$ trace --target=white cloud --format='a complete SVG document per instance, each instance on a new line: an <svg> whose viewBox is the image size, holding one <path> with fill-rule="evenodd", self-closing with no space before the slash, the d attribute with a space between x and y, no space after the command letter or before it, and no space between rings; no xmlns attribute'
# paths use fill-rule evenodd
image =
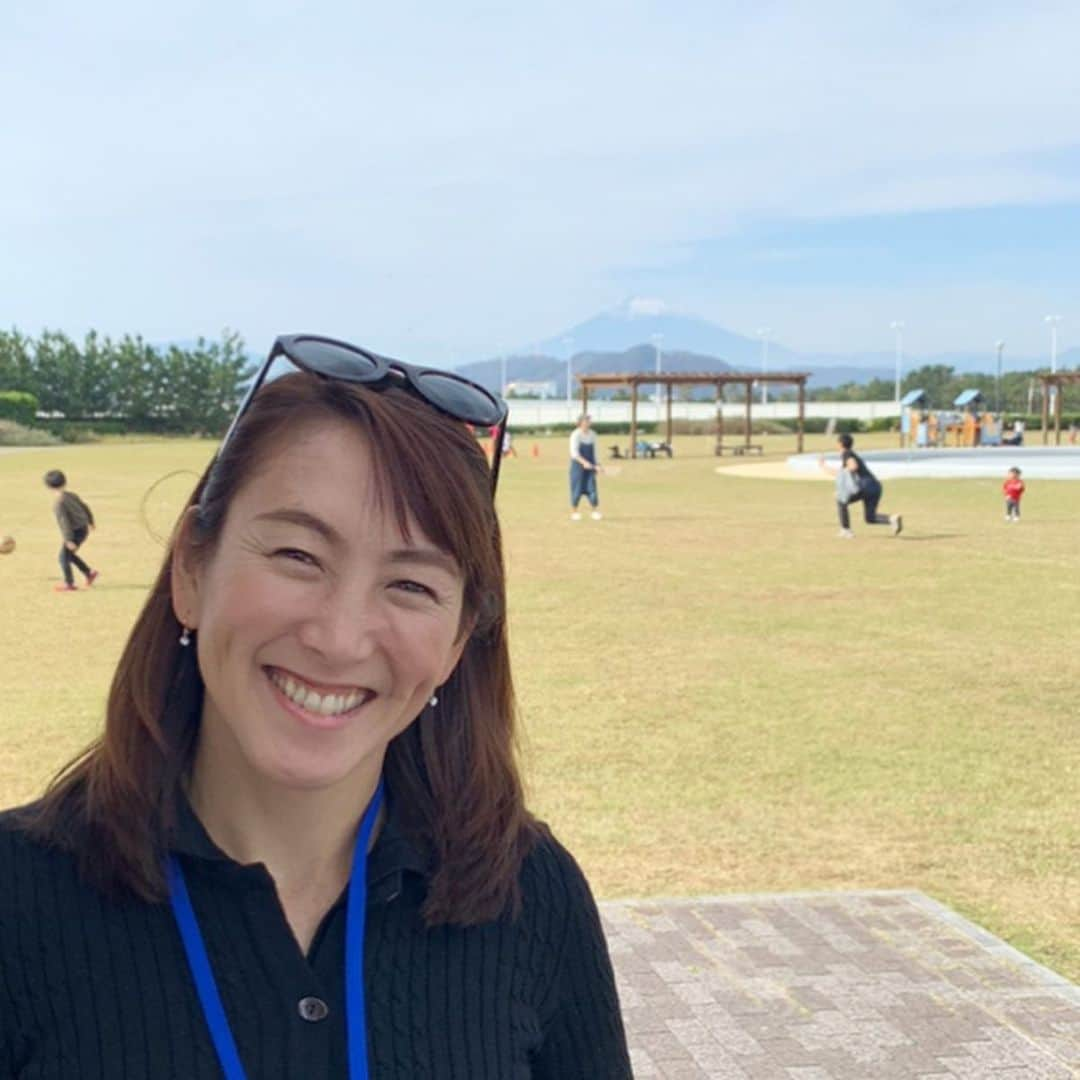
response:
<svg viewBox="0 0 1080 1080"><path fill-rule="evenodd" d="M611 302L613 276L630 266L667 261L750 217L824 216L1076 199L1080 180L1047 152L1080 144L1080 68L1072 55L1080 33L1080 8L1065 4L941 6L906 2L735 3L553 2L540 7L412 2L380 8L347 4L186 5L182 11L113 2L89 9L68 0L21 12L0 53L0 86L9 145L21 149L0 177L0 232L9 256L1 321L188 335L229 322L258 340L300 324L370 337L391 347L451 352L540 336Z"/></svg>

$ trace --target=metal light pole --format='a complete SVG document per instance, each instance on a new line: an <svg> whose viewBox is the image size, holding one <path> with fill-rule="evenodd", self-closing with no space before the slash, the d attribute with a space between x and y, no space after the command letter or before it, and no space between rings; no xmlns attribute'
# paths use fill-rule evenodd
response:
<svg viewBox="0 0 1080 1080"><path fill-rule="evenodd" d="M1051 341L1050 369L1052 374L1056 372L1057 348L1057 328L1062 319L1061 315L1047 315L1043 321L1050 327ZM1056 386L1050 386L1049 391L1049 408L1052 413L1055 407Z"/></svg>
<svg viewBox="0 0 1080 1080"><path fill-rule="evenodd" d="M658 377L662 372L662 349L663 333L655 333L651 335L654 346L655 354L655 370ZM656 418L659 432L660 425L662 421L661 392L661 386L658 381L655 387Z"/></svg>
<svg viewBox="0 0 1080 1080"><path fill-rule="evenodd" d="M1056 372L1057 347L1057 327L1063 317L1059 315L1047 315L1044 320L1047 325L1049 325L1051 334L1051 364L1050 369L1052 374Z"/></svg>
<svg viewBox="0 0 1080 1080"><path fill-rule="evenodd" d="M762 350L761 369L763 377L767 373L768 359L769 336L772 330L768 328L757 329L757 335L761 338L762 344ZM761 404L767 404L768 398L767 384L762 380L761 387Z"/></svg>
<svg viewBox="0 0 1080 1080"><path fill-rule="evenodd" d="M572 411L572 350L573 340L570 336L562 338L562 343L567 351L566 400L568 411Z"/></svg>
<svg viewBox="0 0 1080 1080"><path fill-rule="evenodd" d="M905 324L901 321L893 321L890 325L895 333L895 403L898 408L901 397L901 391L903 356L902 336Z"/></svg>
<svg viewBox="0 0 1080 1080"><path fill-rule="evenodd" d="M1005 344L1005 340L998 340L995 345L997 357L996 376L996 410L999 415L999 420L1002 409L1001 387L1002 373L1002 355Z"/></svg>

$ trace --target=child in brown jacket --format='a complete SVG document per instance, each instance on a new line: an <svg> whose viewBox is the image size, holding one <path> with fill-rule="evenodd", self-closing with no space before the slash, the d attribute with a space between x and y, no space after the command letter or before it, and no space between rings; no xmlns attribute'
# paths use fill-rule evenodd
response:
<svg viewBox="0 0 1080 1080"><path fill-rule="evenodd" d="M46 486L59 493L53 507L63 538L59 559L65 583L55 586L57 592L77 592L72 567L79 569L86 579L87 586L91 586L98 576L98 571L91 569L79 556L77 552L95 526L92 511L78 495L66 489L66 477L62 471L53 469L47 472L44 478Z"/></svg>

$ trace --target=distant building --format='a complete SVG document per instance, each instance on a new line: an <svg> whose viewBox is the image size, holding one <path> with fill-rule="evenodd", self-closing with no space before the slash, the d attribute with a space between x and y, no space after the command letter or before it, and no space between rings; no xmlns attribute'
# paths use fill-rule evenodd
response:
<svg viewBox="0 0 1080 1080"><path fill-rule="evenodd" d="M505 396L513 398L536 398L545 399L556 396L556 385L554 381L533 381L517 380L507 384Z"/></svg>

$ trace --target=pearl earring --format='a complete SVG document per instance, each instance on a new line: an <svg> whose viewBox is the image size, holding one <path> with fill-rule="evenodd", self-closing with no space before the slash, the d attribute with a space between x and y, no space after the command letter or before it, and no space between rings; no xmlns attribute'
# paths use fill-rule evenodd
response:
<svg viewBox="0 0 1080 1080"><path fill-rule="evenodd" d="M433 708L438 704L438 697L434 694L429 701L429 706Z"/></svg>
<svg viewBox="0 0 1080 1080"><path fill-rule="evenodd" d="M179 638L179 642L182 647L188 647L191 642L191 635L188 627L182 624L182 632Z"/></svg>

